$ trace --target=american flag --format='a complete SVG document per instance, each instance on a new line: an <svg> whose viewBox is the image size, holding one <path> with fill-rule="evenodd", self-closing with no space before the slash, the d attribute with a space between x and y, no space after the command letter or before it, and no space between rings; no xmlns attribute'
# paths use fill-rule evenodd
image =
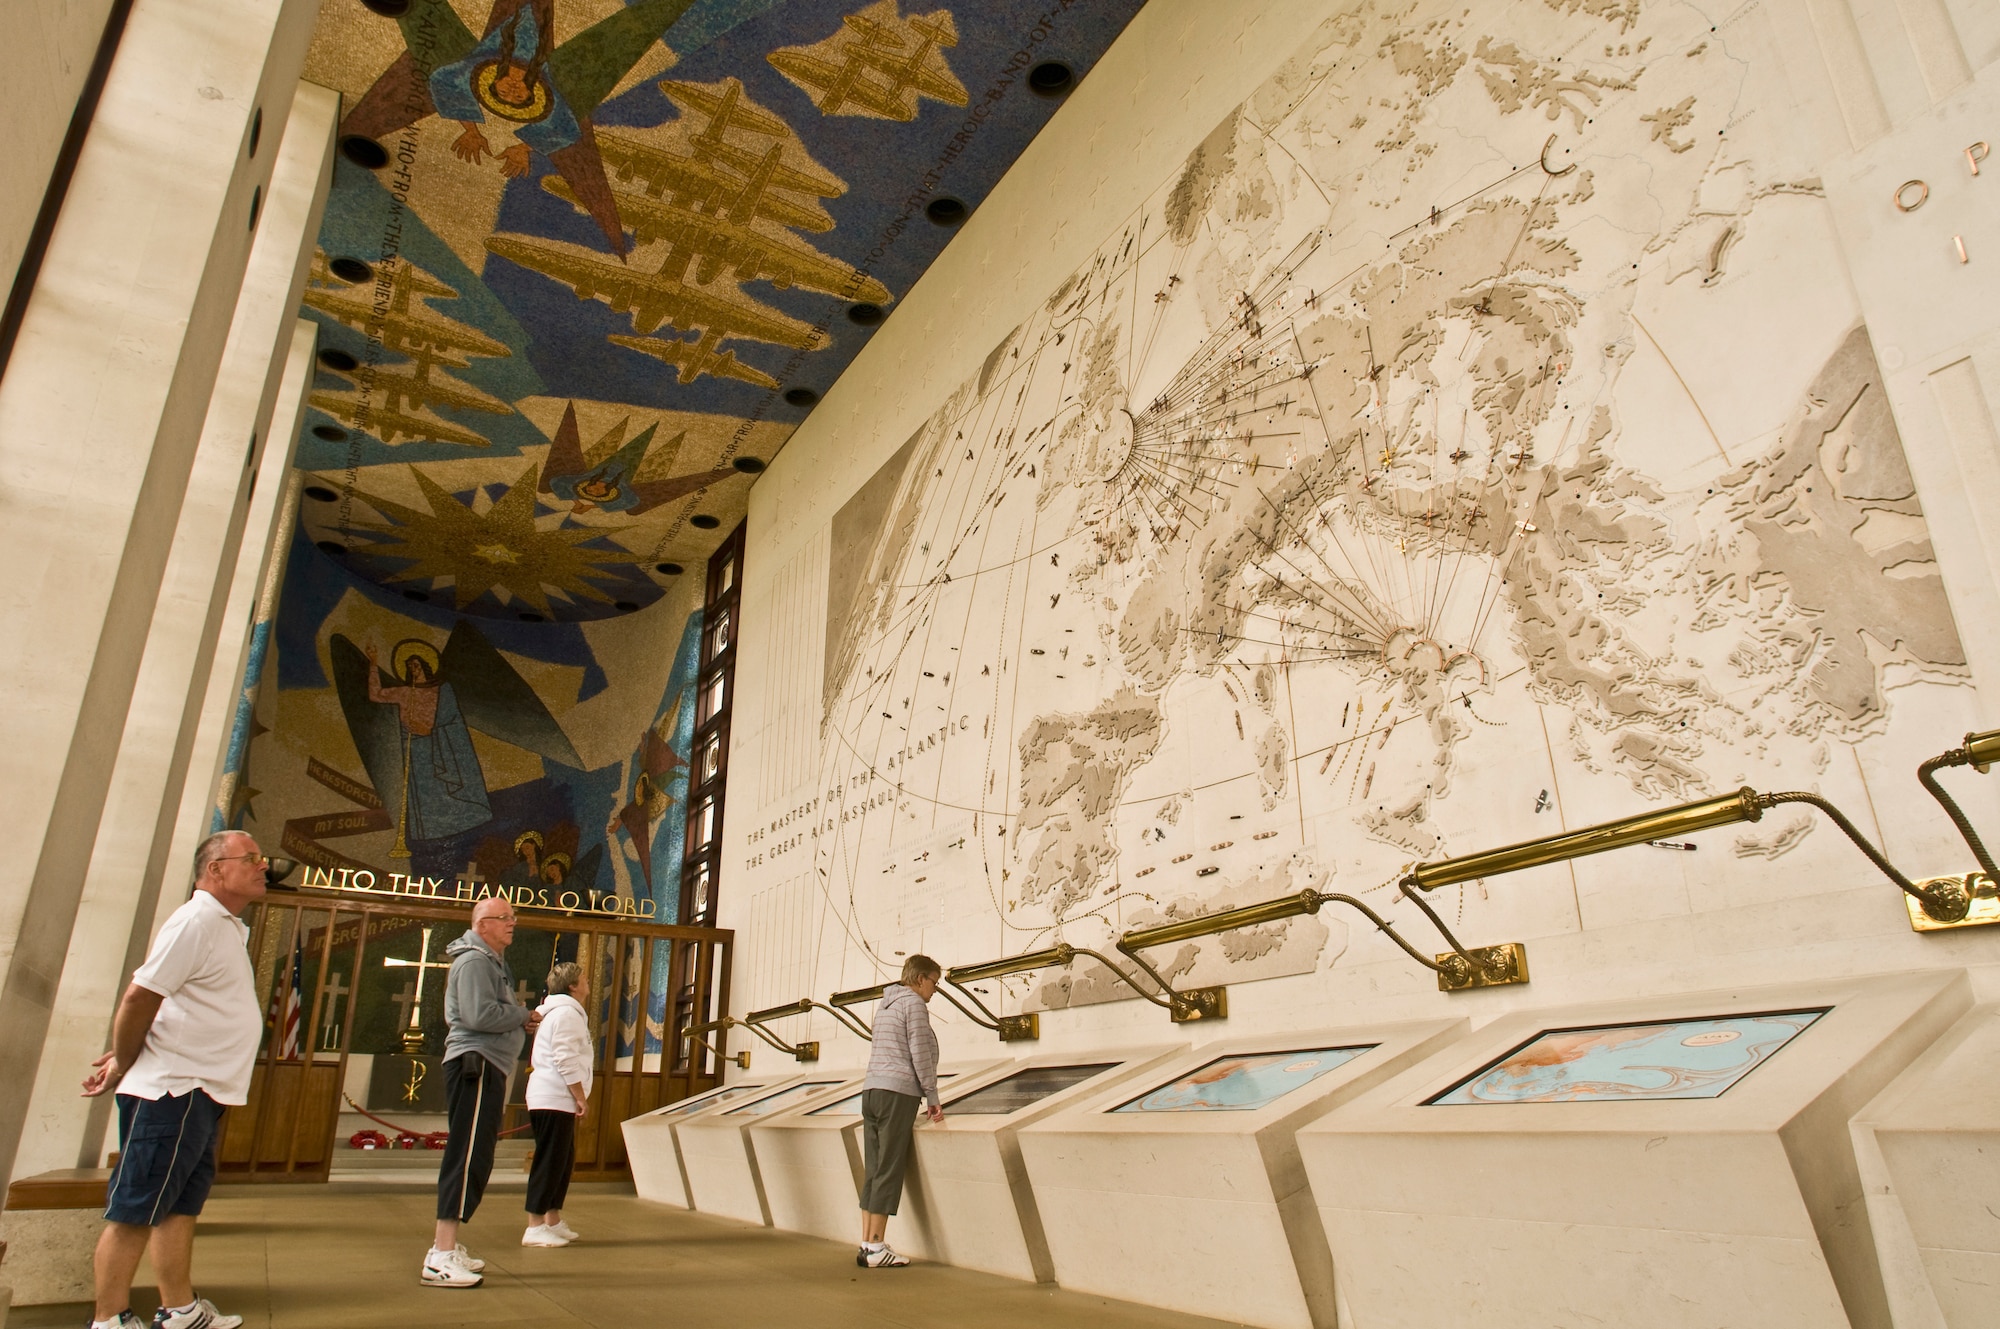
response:
<svg viewBox="0 0 2000 1329"><path fill-rule="evenodd" d="M299 943L295 940L289 984L284 992L282 1008L278 1018L279 1036L279 1059L296 1060L301 1056L302 992L303 986L302 957Z"/></svg>

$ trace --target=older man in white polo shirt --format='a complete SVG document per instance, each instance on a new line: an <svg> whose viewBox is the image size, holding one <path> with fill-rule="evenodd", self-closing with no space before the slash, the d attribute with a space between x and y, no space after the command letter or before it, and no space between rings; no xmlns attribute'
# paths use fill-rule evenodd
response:
<svg viewBox="0 0 2000 1329"><path fill-rule="evenodd" d="M241 913L266 891L268 861L247 833L225 832L209 837L196 852L193 894L165 923L122 999L113 1023L112 1050L98 1059L82 1090L87 1097L116 1089L122 1152L111 1182L105 1229L96 1247L94 1329L140 1329L129 1303L131 1282L142 1254L150 1250L162 1305L153 1323L166 1329L238 1329L242 1317L219 1315L212 1303L193 1294L190 1257L195 1224L213 1180L220 1123L225 1106L245 1104L264 1026Z"/></svg>

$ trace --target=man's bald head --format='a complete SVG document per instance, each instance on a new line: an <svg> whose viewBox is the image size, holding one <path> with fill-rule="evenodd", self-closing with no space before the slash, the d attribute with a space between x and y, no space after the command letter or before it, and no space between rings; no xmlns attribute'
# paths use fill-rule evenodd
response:
<svg viewBox="0 0 2000 1329"><path fill-rule="evenodd" d="M503 952L512 939L516 924L516 918L511 901L496 896L483 899L475 904L471 918L472 929L483 942L497 953Z"/></svg>
<svg viewBox="0 0 2000 1329"><path fill-rule="evenodd" d="M486 919L501 916L512 918L514 914L512 903L504 898L495 896L482 899L476 903L472 913L472 921L475 926Z"/></svg>

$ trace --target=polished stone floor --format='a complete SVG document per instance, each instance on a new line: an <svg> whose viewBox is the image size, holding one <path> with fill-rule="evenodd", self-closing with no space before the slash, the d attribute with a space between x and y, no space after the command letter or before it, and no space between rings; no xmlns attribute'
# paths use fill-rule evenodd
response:
<svg viewBox="0 0 2000 1329"><path fill-rule="evenodd" d="M1046 1329L1202 1329L1218 1322L943 1266L916 1264L901 1270L860 1270L852 1262L853 1247L650 1204L619 1185L578 1185L564 1214L584 1239L563 1250L523 1249L519 1190L495 1190L463 1236L471 1252L488 1260L485 1286L465 1291L421 1287L417 1272L429 1239L433 1200L428 1186L333 1185L218 1187L198 1228L195 1260L196 1288L226 1311L244 1315L246 1329L416 1329L589 1326L620 1329L728 1326L732 1329ZM15 1307L5 1329L77 1328L87 1307ZM148 1321L156 1304L149 1285L135 1291L135 1308Z"/></svg>

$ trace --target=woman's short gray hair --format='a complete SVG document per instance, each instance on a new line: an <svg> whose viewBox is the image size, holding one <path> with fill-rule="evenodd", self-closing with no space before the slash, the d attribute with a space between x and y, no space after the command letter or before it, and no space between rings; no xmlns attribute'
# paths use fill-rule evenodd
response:
<svg viewBox="0 0 2000 1329"><path fill-rule="evenodd" d="M573 962L559 962L552 967L547 976L547 990L549 995L568 995L584 977L584 969L580 964Z"/></svg>

